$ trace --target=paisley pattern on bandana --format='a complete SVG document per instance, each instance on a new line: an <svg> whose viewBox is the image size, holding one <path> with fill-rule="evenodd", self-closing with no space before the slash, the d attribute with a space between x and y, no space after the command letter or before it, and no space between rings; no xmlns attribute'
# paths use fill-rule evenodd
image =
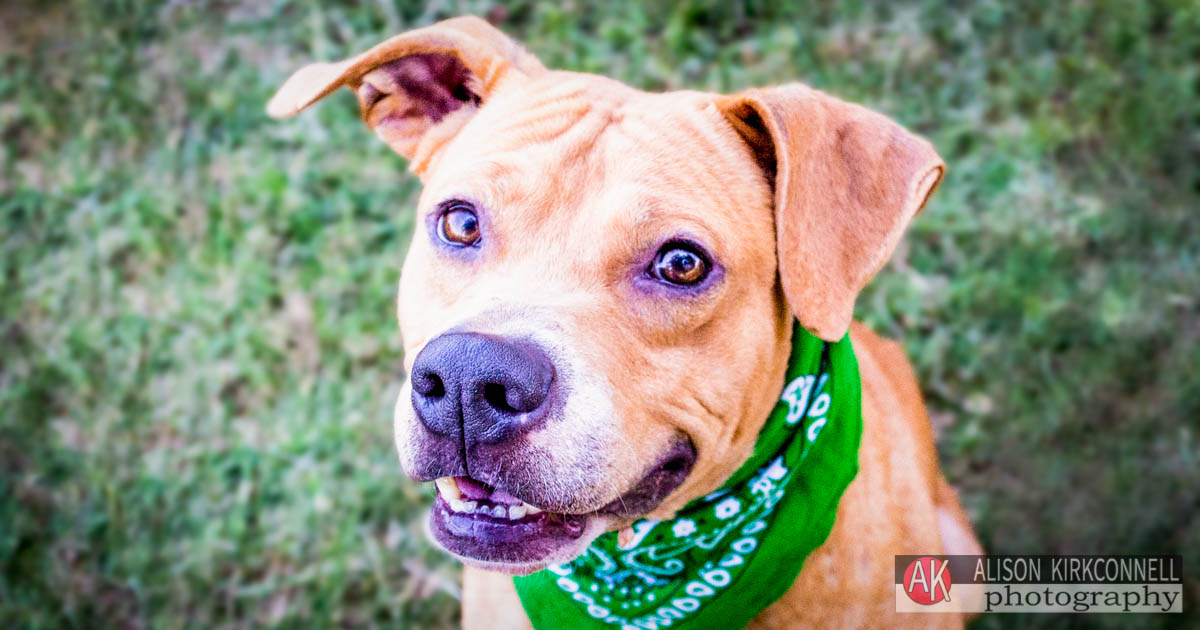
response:
<svg viewBox="0 0 1200 630"><path fill-rule="evenodd" d="M857 472L857 455L862 432L860 380L849 335L836 343L825 343L796 325L782 396L762 429L753 454L720 489L686 506L668 521L640 520L633 525L633 539L620 546L616 532L604 533L576 560L513 580L525 611L537 630L569 628L614 628L639 630L742 627L790 588L809 553L828 538L840 497Z"/></svg>

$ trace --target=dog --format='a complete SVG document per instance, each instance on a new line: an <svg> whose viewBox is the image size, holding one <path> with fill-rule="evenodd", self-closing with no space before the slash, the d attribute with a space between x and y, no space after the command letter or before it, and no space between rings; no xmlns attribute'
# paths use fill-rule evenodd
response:
<svg viewBox="0 0 1200 630"><path fill-rule="evenodd" d="M838 501L831 533L809 556L789 589L750 621L753 628L961 628L959 616L896 614L893 556L901 554L982 554L969 520L938 466L934 438L913 372L900 346L851 321L855 297L891 254L906 227L940 182L945 167L931 145L884 116L798 83L725 95L688 91L647 93L602 76L546 69L535 57L484 20L464 16L403 33L339 63L314 63L294 72L267 105L270 116L292 116L343 85L355 91L366 126L408 162L423 184L415 231L399 282L397 303L408 377L394 408L394 437L403 469L413 480L437 482L438 495L429 520L433 540L464 563L463 622L466 628L530 628L512 578L576 559L602 533L620 530L626 543L633 522L662 520L716 489L748 458L783 388L794 325L829 343L850 335L861 379L862 430L857 473Z"/></svg>

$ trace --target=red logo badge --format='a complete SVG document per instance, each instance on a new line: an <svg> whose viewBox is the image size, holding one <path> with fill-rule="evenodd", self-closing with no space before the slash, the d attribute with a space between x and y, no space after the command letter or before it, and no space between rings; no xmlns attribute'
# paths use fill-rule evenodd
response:
<svg viewBox="0 0 1200 630"><path fill-rule="evenodd" d="M949 570L949 561L926 556L912 561L906 568L903 579L903 587L905 592L910 599L918 604L927 605L950 601L949 591L952 586L951 574Z"/></svg>

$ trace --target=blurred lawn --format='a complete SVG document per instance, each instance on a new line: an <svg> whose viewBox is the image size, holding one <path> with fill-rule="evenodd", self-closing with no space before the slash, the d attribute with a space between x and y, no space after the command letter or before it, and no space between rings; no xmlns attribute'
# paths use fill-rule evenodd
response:
<svg viewBox="0 0 1200 630"><path fill-rule="evenodd" d="M1189 578L1185 617L992 617L976 627L1197 627L1200 584L1200 2L850 2L783 9L760 2L693 0L674 5L588 0L553 2L326 5L276 2L77 2L0 6L0 391L0 628L450 627L457 620L456 566L424 541L423 516L431 492L403 480L390 442L390 408L403 375L392 302L417 188L405 165L362 127L348 91L288 123L267 120L262 106L283 77L308 60L340 58L416 25L468 11L490 16L552 66L602 73L648 89L696 88L725 91L800 79L888 113L932 140L950 165L948 177L890 265L861 298L858 316L906 344L926 391L948 476L961 490L986 548L996 553L1182 553Z"/></svg>

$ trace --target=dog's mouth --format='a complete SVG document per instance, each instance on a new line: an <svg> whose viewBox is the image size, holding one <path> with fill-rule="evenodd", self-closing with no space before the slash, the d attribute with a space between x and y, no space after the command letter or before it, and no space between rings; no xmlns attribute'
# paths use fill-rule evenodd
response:
<svg viewBox="0 0 1200 630"><path fill-rule="evenodd" d="M468 476L441 477L435 480L437 495L430 517L432 536L449 552L472 564L492 570L516 574L530 573L553 563L567 561L582 552L587 543L614 523L631 520L650 511L683 482L695 462L696 452L690 441L680 441L632 488L601 508L587 513L564 513L548 511L525 501L504 490Z"/></svg>
<svg viewBox="0 0 1200 630"><path fill-rule="evenodd" d="M431 528L435 539L451 553L490 569L512 573L527 573L540 568L551 559L562 555L562 550L574 547L597 514L569 514L549 512L521 500L505 491L469 477L457 476L436 479L437 495L431 514Z"/></svg>
<svg viewBox="0 0 1200 630"><path fill-rule="evenodd" d="M458 514L476 514L502 521L522 521L528 518L532 519L543 513L541 509L524 502L508 493L466 476L440 477L435 483L439 496L447 505L451 512Z"/></svg>

